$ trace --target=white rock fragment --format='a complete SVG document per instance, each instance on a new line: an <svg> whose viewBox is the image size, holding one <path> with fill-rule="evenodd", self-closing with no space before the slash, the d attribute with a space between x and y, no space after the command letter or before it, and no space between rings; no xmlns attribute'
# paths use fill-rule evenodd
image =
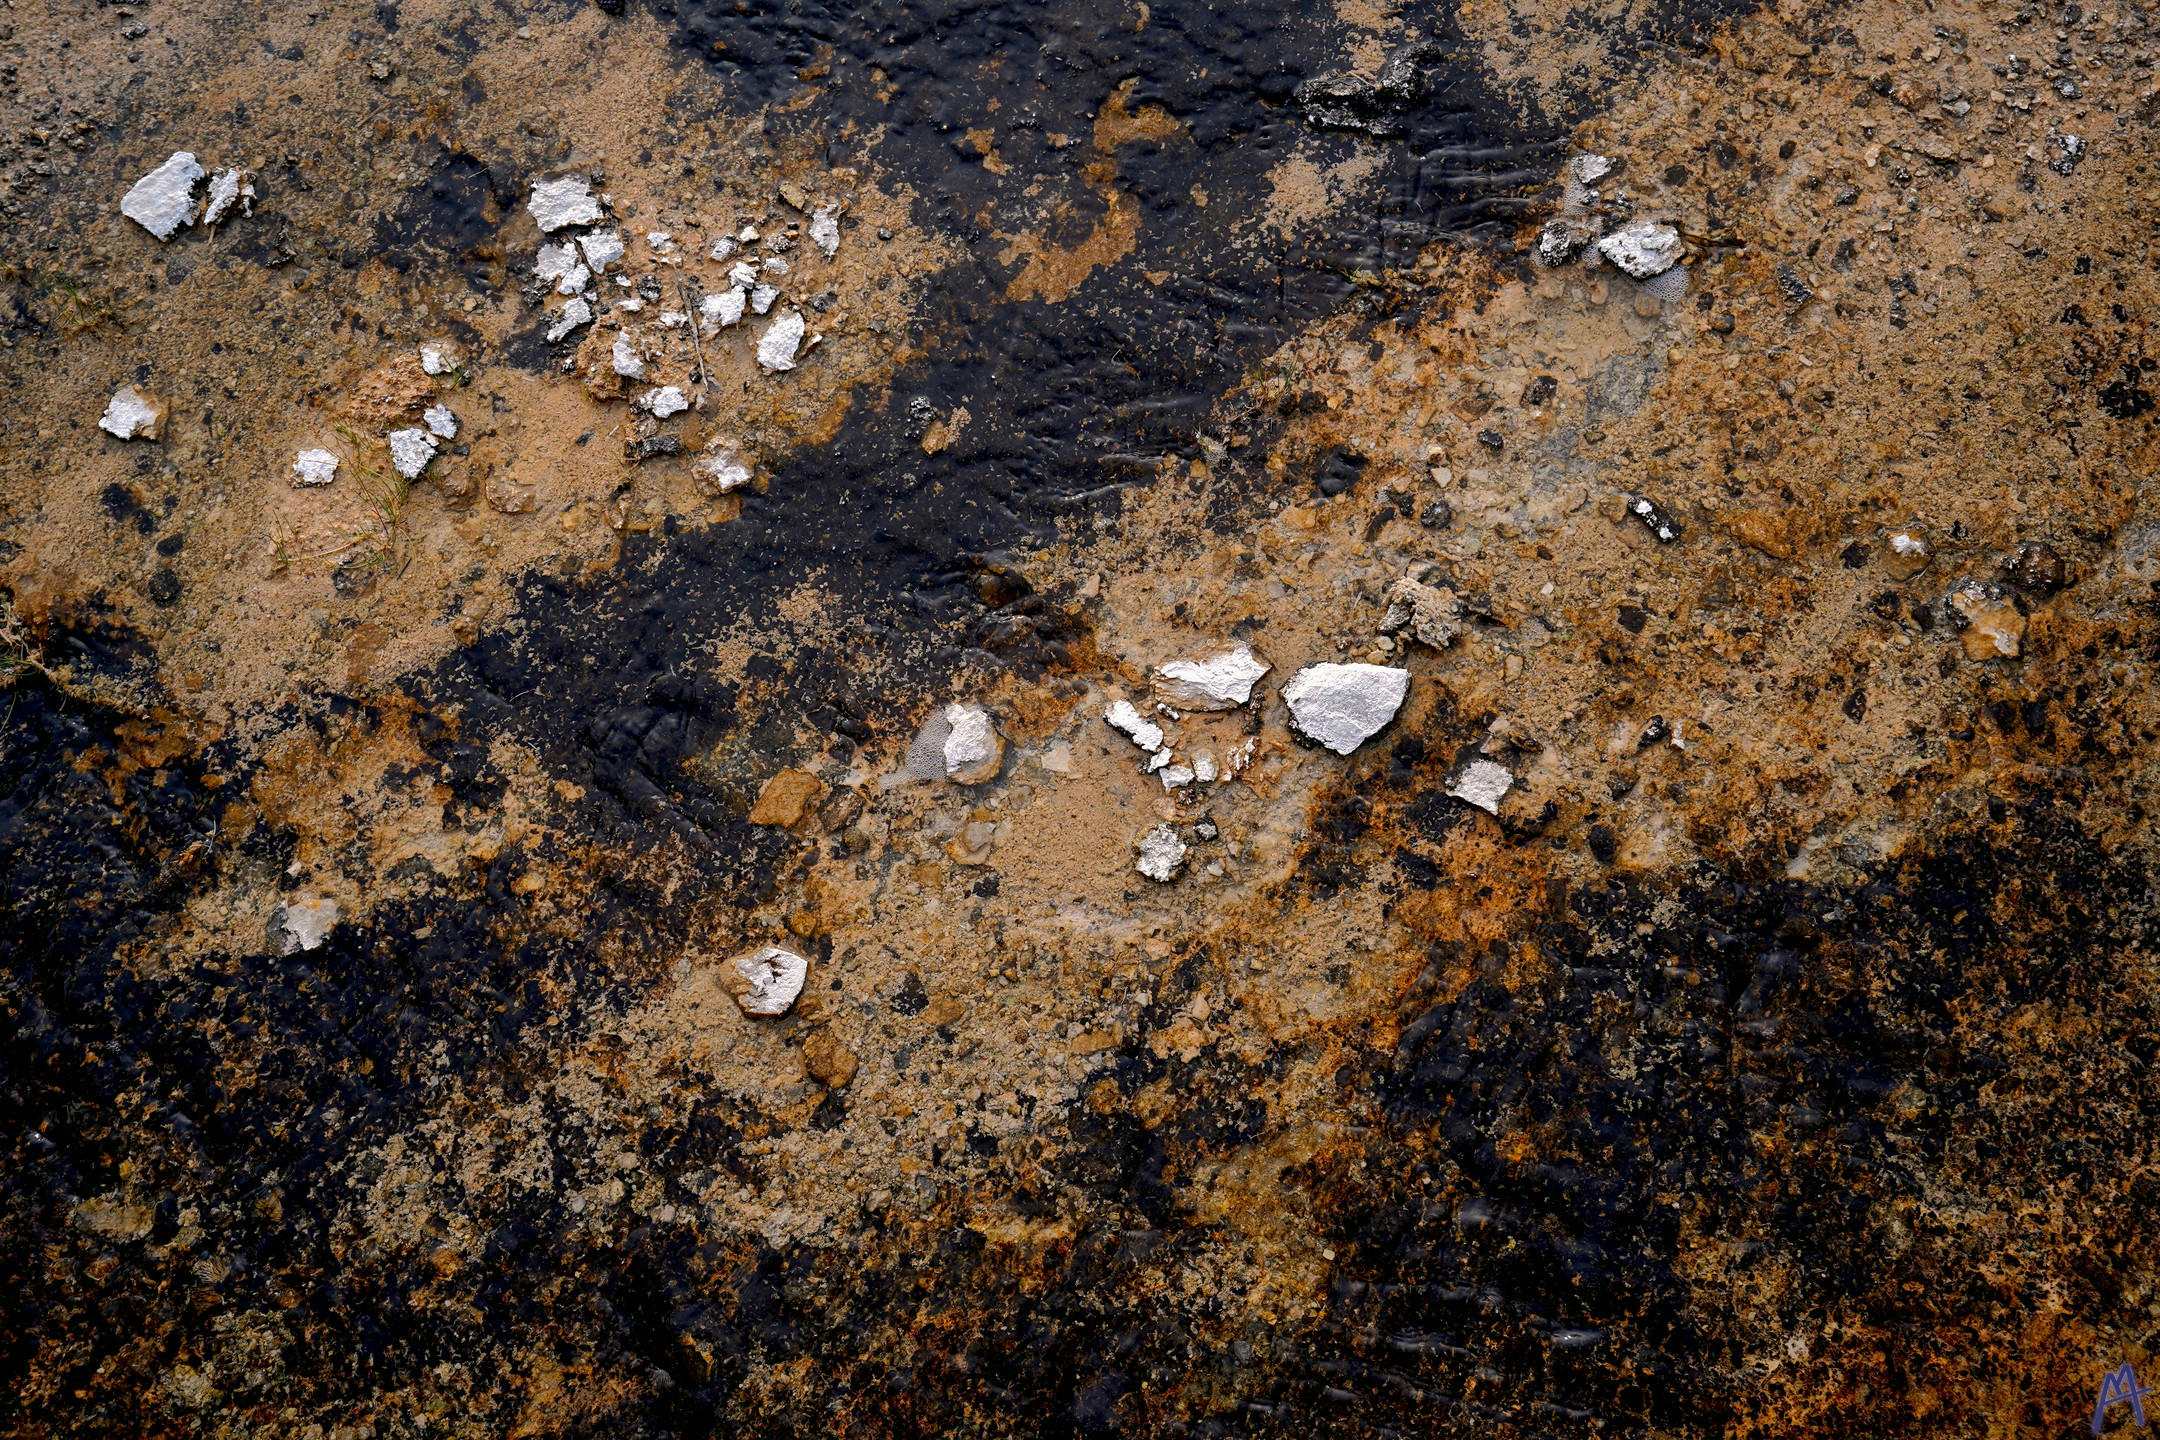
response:
<svg viewBox="0 0 2160 1440"><path fill-rule="evenodd" d="M751 289L749 300L751 309L756 313L761 315L768 312L781 293L775 286L761 282Z"/></svg>
<svg viewBox="0 0 2160 1440"><path fill-rule="evenodd" d="M152 393L131 385L115 391L98 423L100 429L122 440L138 439L159 440L168 410L166 403Z"/></svg>
<svg viewBox="0 0 2160 1440"><path fill-rule="evenodd" d="M1194 782L1198 773L1192 768L1184 765L1172 764L1159 771L1159 777L1166 791L1174 791Z"/></svg>
<svg viewBox="0 0 2160 1440"><path fill-rule="evenodd" d="M1183 658L1165 663L1155 671L1154 686L1157 699L1183 711L1223 711L1249 703L1253 687L1272 668L1247 645L1239 641L1214 647L1196 658Z"/></svg>
<svg viewBox="0 0 2160 1440"><path fill-rule="evenodd" d="M307 449L299 452L292 468L295 476L293 483L295 487L307 487L327 485L334 481L341 460L335 453L320 449Z"/></svg>
<svg viewBox="0 0 2160 1440"><path fill-rule="evenodd" d="M680 263L680 251L670 232L649 232L645 237L646 243L656 258L664 263Z"/></svg>
<svg viewBox="0 0 2160 1440"><path fill-rule="evenodd" d="M593 231L579 240L586 264L595 275L603 274L612 266L620 263L625 254L625 246L619 230Z"/></svg>
<svg viewBox="0 0 2160 1440"><path fill-rule="evenodd" d="M1146 878L1166 884L1173 880L1187 857L1188 849L1174 828L1168 825L1157 825L1139 837L1135 869Z"/></svg>
<svg viewBox="0 0 2160 1440"><path fill-rule="evenodd" d="M591 193L589 181L584 176L570 175L551 180L534 180L527 206L541 231L547 234L567 227L599 223L603 217L602 207Z"/></svg>
<svg viewBox="0 0 2160 1440"><path fill-rule="evenodd" d="M448 346L432 343L421 345L418 350L422 371L431 377L440 376L450 373L456 368L458 362L455 352Z"/></svg>
<svg viewBox="0 0 2160 1440"><path fill-rule="evenodd" d="M1212 755L1202 753L1194 758L1192 765L1194 779L1199 783L1212 783L1219 778L1219 769L1216 761Z"/></svg>
<svg viewBox="0 0 2160 1440"><path fill-rule="evenodd" d="M738 242L733 237L722 236L715 241L708 254L710 260L716 262L724 262L737 252L740 247Z"/></svg>
<svg viewBox="0 0 2160 1440"><path fill-rule="evenodd" d="M810 238L827 258L835 257L840 241L840 233L835 210L832 206L819 206L815 212L808 229Z"/></svg>
<svg viewBox="0 0 2160 1440"><path fill-rule="evenodd" d="M1162 770L1171 764L1173 757L1173 751L1166 745L1154 751L1143 766L1143 773L1151 774Z"/></svg>
<svg viewBox="0 0 2160 1440"><path fill-rule="evenodd" d="M664 419L691 408L680 387L666 386L652 389L640 397L636 403L638 408L645 410L656 418Z"/></svg>
<svg viewBox="0 0 2160 1440"><path fill-rule="evenodd" d="M535 258L535 277L551 285L556 285L565 277L582 268L576 247L570 243L541 245ZM572 287L571 293L582 287Z"/></svg>
<svg viewBox="0 0 2160 1440"><path fill-rule="evenodd" d="M1002 764L1003 744L987 712L980 707L955 702L947 705L943 715L951 727L943 742L943 758L947 778L959 784L975 784L994 778Z"/></svg>
<svg viewBox="0 0 2160 1440"><path fill-rule="evenodd" d="M444 440L454 439L458 431L459 423L455 414L446 405L436 404L423 412L423 422L431 436Z"/></svg>
<svg viewBox="0 0 2160 1440"><path fill-rule="evenodd" d="M221 223L237 204L242 216L251 216L256 192L241 170L226 167L210 177L202 223L210 227Z"/></svg>
<svg viewBox="0 0 2160 1440"><path fill-rule="evenodd" d="M267 928L270 941L281 957L321 948L340 919L340 909L335 901L326 897L302 897L285 902L272 912Z"/></svg>
<svg viewBox="0 0 2160 1440"><path fill-rule="evenodd" d="M559 341L578 328L590 323L593 318L591 307L583 297L577 297L569 300L558 314L555 322L546 333L546 339L551 343Z"/></svg>
<svg viewBox="0 0 2160 1440"><path fill-rule="evenodd" d="M174 153L169 159L140 179L125 193L120 206L123 215L135 221L161 241L167 241L179 230L193 222L196 214L194 187L203 177L204 173L194 154L184 151Z"/></svg>
<svg viewBox="0 0 2160 1440"><path fill-rule="evenodd" d="M741 290L731 288L718 294L703 296L700 307L700 324L707 334L712 333L718 329L738 323L744 315L747 297Z"/></svg>
<svg viewBox="0 0 2160 1440"><path fill-rule="evenodd" d="M1105 719L1110 726L1124 734L1137 746L1151 752L1159 749L1163 746L1164 732L1160 727L1142 716L1129 700L1119 699L1106 710Z"/></svg>
<svg viewBox="0 0 2160 1440"><path fill-rule="evenodd" d="M773 321L758 342L756 356L758 364L768 372L781 372L795 369L797 355L806 331L804 319L799 311L789 310Z"/></svg>
<svg viewBox="0 0 2160 1440"><path fill-rule="evenodd" d="M808 963L803 956L780 947L769 945L731 960L726 984L744 1014L757 1017L775 1017L785 1014L799 997L807 977Z"/></svg>
<svg viewBox="0 0 2160 1440"><path fill-rule="evenodd" d="M765 259L762 264L760 274L765 275L772 275L785 276L790 273L790 265L784 258L777 256L772 256Z"/></svg>
<svg viewBox="0 0 2160 1440"><path fill-rule="evenodd" d="M1282 695L1290 711L1292 727L1310 739L1340 754L1349 754L1387 724L1399 710L1407 694L1410 676L1408 670L1362 663L1323 663L1305 667L1283 688Z"/></svg>
<svg viewBox="0 0 2160 1440"><path fill-rule="evenodd" d="M586 289L591 280L591 274L583 264L575 264L555 281L555 293L563 295L574 295L579 294Z"/></svg>
<svg viewBox="0 0 2160 1440"><path fill-rule="evenodd" d="M1613 171L1615 162L1609 157L1592 153L1585 153L1572 158L1569 163L1569 178L1582 185L1594 185Z"/></svg>
<svg viewBox="0 0 2160 1440"><path fill-rule="evenodd" d="M619 334L613 343L611 359L612 368L617 375L626 379L640 380L646 377L646 366L628 334Z"/></svg>
<svg viewBox="0 0 2160 1440"><path fill-rule="evenodd" d="M712 496L724 495L749 483L753 477L752 470L735 449L722 441L708 441L706 452L691 465L693 479L703 493Z"/></svg>
<svg viewBox="0 0 2160 1440"><path fill-rule="evenodd" d="M747 290L758 283L758 268L746 260L737 262L731 266L728 279L731 285L738 290Z"/></svg>
<svg viewBox="0 0 2160 1440"><path fill-rule="evenodd" d="M1633 278L1646 281L1671 268L1678 261L1681 247L1679 234L1672 226L1654 222L1639 222L1609 234L1598 242L1597 250L1609 261Z"/></svg>
<svg viewBox="0 0 2160 1440"><path fill-rule="evenodd" d="M434 436L420 428L407 428L389 433L386 438L394 470L407 481L418 479L436 453L437 442Z"/></svg>
<svg viewBox="0 0 2160 1440"><path fill-rule="evenodd" d="M1471 761L1448 783L1447 794L1496 815L1499 803L1514 783L1514 775L1503 766L1489 759L1479 758Z"/></svg>
<svg viewBox="0 0 2160 1440"><path fill-rule="evenodd" d="M736 238L743 245L755 244L761 237L759 232L754 225L745 225Z"/></svg>
<svg viewBox="0 0 2160 1440"><path fill-rule="evenodd" d="M688 323L689 316L682 312L663 310L657 318L657 323L664 329L680 329Z"/></svg>

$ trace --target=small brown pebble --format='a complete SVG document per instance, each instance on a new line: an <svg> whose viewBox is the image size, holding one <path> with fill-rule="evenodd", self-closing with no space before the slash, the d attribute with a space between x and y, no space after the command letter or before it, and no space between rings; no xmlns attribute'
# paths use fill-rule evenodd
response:
<svg viewBox="0 0 2160 1440"><path fill-rule="evenodd" d="M811 1031L802 1043L802 1057L806 1074L830 1088L839 1089L849 1084L859 1068L858 1059L843 1043L830 1025L823 1025Z"/></svg>
<svg viewBox="0 0 2160 1440"><path fill-rule="evenodd" d="M789 769L778 772L765 782L749 815L751 824L780 826L787 828L795 827L826 792L824 781L806 771Z"/></svg>

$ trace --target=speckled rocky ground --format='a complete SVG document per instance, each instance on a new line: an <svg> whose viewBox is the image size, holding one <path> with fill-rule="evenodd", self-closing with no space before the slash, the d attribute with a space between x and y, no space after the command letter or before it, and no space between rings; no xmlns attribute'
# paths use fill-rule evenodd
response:
<svg viewBox="0 0 2160 1440"><path fill-rule="evenodd" d="M2100 1373L2145 1358L2159 1316L2152 1202L2154 521L2155 29L2138 6L1071 6L404 4L53 6L0 11L9 248L0 318L0 577L6 582L0 855L0 1432L9 1435L2055 1435L2086 1424ZM1323 661L1408 671L1402 712L1345 757L1293 733L1283 687ZM180 148L249 174L255 211L159 243L117 211L126 186ZM1530 256L1554 217L1592 237L1637 220L1672 224L1682 264L1654 280ZM1153 668L1235 640L1272 665L1247 707L1158 709ZM984 708L1004 746L990 779L920 778L918 733L953 701ZM727 962L768 943L808 957L808 986L782 1018L745 1015ZM606 218L544 236L526 204L535 180L584 176ZM457 420L417 484L394 485L385 436L442 404ZM681 323L748 258L777 294L734 325ZM540 246L612 230L626 254L552 294ZM124 384L170 407L157 440L111 439L96 422ZM786 372L757 364L757 339L790 312L814 339ZM1164 730L1161 771L1103 716L1124 699ZM291 483L306 449L339 457L329 485Z"/></svg>

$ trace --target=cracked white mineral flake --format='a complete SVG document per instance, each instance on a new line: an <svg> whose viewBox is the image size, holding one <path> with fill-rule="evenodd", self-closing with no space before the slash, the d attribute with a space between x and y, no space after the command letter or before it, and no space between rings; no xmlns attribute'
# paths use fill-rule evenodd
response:
<svg viewBox="0 0 2160 1440"><path fill-rule="evenodd" d="M590 305L580 296L567 302L545 335L550 344L559 341L578 328L591 322L593 317Z"/></svg>
<svg viewBox="0 0 2160 1440"><path fill-rule="evenodd" d="M583 291L591 281L591 275L584 265L578 263L556 280L555 293L563 295L576 295Z"/></svg>
<svg viewBox="0 0 2160 1440"><path fill-rule="evenodd" d="M754 476L752 470L735 449L723 442L708 442L706 453L691 465L693 479L704 493L714 496L724 495L750 482Z"/></svg>
<svg viewBox="0 0 2160 1440"><path fill-rule="evenodd" d="M1174 791L1194 782L1198 773L1192 768L1184 765L1172 764L1159 771L1159 777L1166 791Z"/></svg>
<svg viewBox="0 0 2160 1440"><path fill-rule="evenodd" d="M1158 824L1139 837L1135 869L1146 878L1166 884L1173 880L1186 859L1188 848L1172 826Z"/></svg>
<svg viewBox="0 0 2160 1440"><path fill-rule="evenodd" d="M638 399L637 405L657 418L665 418L689 409L690 405L680 388L675 386L653 388Z"/></svg>
<svg viewBox="0 0 2160 1440"><path fill-rule="evenodd" d="M647 368L628 335L617 335L613 343L611 355L612 368L619 377L635 380L645 378Z"/></svg>
<svg viewBox="0 0 2160 1440"><path fill-rule="evenodd" d="M535 276L545 282L553 283L581 268L576 247L570 242L559 244L547 243L540 246L535 259Z"/></svg>
<svg viewBox="0 0 2160 1440"><path fill-rule="evenodd" d="M184 151L174 153L169 159L140 179L125 193L120 207L123 215L135 221L161 241L167 241L180 229L193 222L196 212L194 187L203 177L204 173L194 154Z"/></svg>
<svg viewBox="0 0 2160 1440"><path fill-rule="evenodd" d="M804 319L799 311L789 310L773 321L759 340L757 348L757 362L767 372L780 372L795 369L797 355L806 331Z"/></svg>
<svg viewBox="0 0 2160 1440"><path fill-rule="evenodd" d="M977 706L954 702L945 707L944 717L951 727L942 744L946 777L959 784L977 784L992 778L998 773L1003 757L1003 742L986 711Z"/></svg>
<svg viewBox="0 0 2160 1440"><path fill-rule="evenodd" d="M749 296L751 309L756 313L761 315L767 313L781 292L775 287L762 282L753 287Z"/></svg>
<svg viewBox="0 0 2160 1440"><path fill-rule="evenodd" d="M1300 734L1338 753L1348 755L1393 719L1406 697L1410 678L1408 670L1362 663L1324 663L1304 667L1284 688L1281 694L1290 711L1292 725Z"/></svg>
<svg viewBox="0 0 2160 1440"><path fill-rule="evenodd" d="M1609 157L1592 153L1585 153L1572 158L1569 164L1569 176L1582 185L1593 185L1610 174L1615 164Z"/></svg>
<svg viewBox="0 0 2160 1440"><path fill-rule="evenodd" d="M425 429L407 428L392 432L386 438L394 468L400 476L409 481L417 479L435 456L437 441Z"/></svg>
<svg viewBox="0 0 2160 1440"><path fill-rule="evenodd" d="M828 259L836 254L840 241L840 233L835 210L830 206L819 206L813 216L808 231L810 238Z"/></svg>
<svg viewBox="0 0 2160 1440"><path fill-rule="evenodd" d="M334 900L324 897L300 897L286 902L273 911L267 926L269 937L278 954L284 956L315 950L323 945L340 919L340 908Z"/></svg>
<svg viewBox="0 0 2160 1440"><path fill-rule="evenodd" d="M772 1017L785 1014L800 995L807 976L808 962L803 956L777 946L766 946L730 961L731 974L726 981L744 1015L760 1017Z"/></svg>
<svg viewBox="0 0 2160 1440"><path fill-rule="evenodd" d="M441 376L456 369L457 361L454 351L446 345L430 343L421 345L418 352L423 372L430 376Z"/></svg>
<svg viewBox="0 0 2160 1440"><path fill-rule="evenodd" d="M334 481L340 461L336 454L322 449L307 449L299 452L292 468L295 476L293 483L296 487L305 487L327 485Z"/></svg>
<svg viewBox="0 0 2160 1440"><path fill-rule="evenodd" d="M758 282L758 271L756 266L745 260L735 262L731 267L729 274L729 282L735 289L748 290Z"/></svg>
<svg viewBox="0 0 2160 1440"><path fill-rule="evenodd" d="M99 428L121 440L138 439L159 440L167 410L165 402L150 393L130 384L114 392L99 423Z"/></svg>
<svg viewBox="0 0 2160 1440"><path fill-rule="evenodd" d="M1672 226L1653 222L1639 222L1616 231L1600 240L1596 247L1605 258L1633 278L1645 281L1662 273L1676 264L1680 254L1680 236Z"/></svg>
<svg viewBox="0 0 2160 1440"><path fill-rule="evenodd" d="M1514 782L1514 775L1503 766L1489 759L1479 758L1470 762L1448 783L1447 794L1495 815L1500 802Z"/></svg>
<svg viewBox="0 0 2160 1440"><path fill-rule="evenodd" d="M1174 755L1172 749L1166 745L1154 751L1143 767L1143 773L1151 774L1160 771L1171 764Z"/></svg>
<svg viewBox="0 0 2160 1440"><path fill-rule="evenodd" d="M423 414L423 421L430 435L444 440L455 439L459 423L455 414L446 406L438 404L428 408Z"/></svg>
<svg viewBox="0 0 2160 1440"><path fill-rule="evenodd" d="M701 327L708 333L738 323L743 317L747 298L742 290L730 288L718 294L703 297L700 308Z"/></svg>
<svg viewBox="0 0 2160 1440"><path fill-rule="evenodd" d="M1108 725L1129 737L1134 744L1145 750L1153 752L1162 746L1164 733L1160 727L1142 716L1129 700L1119 699L1106 710L1105 718Z"/></svg>
<svg viewBox="0 0 2160 1440"><path fill-rule="evenodd" d="M534 180L527 206L542 233L551 233L565 227L598 223L604 217L599 203L591 194L589 181L584 176L570 175L551 180Z"/></svg>
<svg viewBox="0 0 2160 1440"><path fill-rule="evenodd" d="M256 192L239 168L227 168L212 174L208 187L202 224L214 226L222 222L237 204L242 216L251 216Z"/></svg>
<svg viewBox="0 0 2160 1440"><path fill-rule="evenodd" d="M1249 703L1253 686L1272 668L1244 643L1216 646L1198 657L1173 660L1157 668L1155 676L1155 694L1160 701L1180 710L1201 711L1229 710Z"/></svg>
<svg viewBox="0 0 2160 1440"><path fill-rule="evenodd" d="M1194 778L1197 782L1205 784L1214 782L1219 776L1218 765L1213 756L1204 753L1195 757L1192 766Z"/></svg>
<svg viewBox="0 0 2160 1440"><path fill-rule="evenodd" d="M625 256L625 246L619 230L589 232L580 241L586 263L594 274L604 274L610 266L618 264Z"/></svg>
<svg viewBox="0 0 2160 1440"><path fill-rule="evenodd" d="M777 256L773 256L765 259L762 264L760 273L764 275L772 275L785 276L790 272L790 266L784 258Z"/></svg>
<svg viewBox="0 0 2160 1440"><path fill-rule="evenodd" d="M722 236L715 241L708 254L710 260L716 262L726 261L740 248L738 243L733 237Z"/></svg>

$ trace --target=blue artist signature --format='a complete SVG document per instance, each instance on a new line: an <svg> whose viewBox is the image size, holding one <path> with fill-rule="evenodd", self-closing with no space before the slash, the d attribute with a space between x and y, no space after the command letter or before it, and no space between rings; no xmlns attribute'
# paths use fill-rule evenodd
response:
<svg viewBox="0 0 2160 1440"><path fill-rule="evenodd" d="M2096 1396L2091 1424L2091 1432L2098 1437L2106 1427L2108 1410L2115 1405L2126 1402L2131 1406L2134 1425L2141 1428L2147 1424L2143 1399L2153 1391L2142 1385L2131 1363L2126 1361L2117 1369L2103 1375Z"/></svg>

